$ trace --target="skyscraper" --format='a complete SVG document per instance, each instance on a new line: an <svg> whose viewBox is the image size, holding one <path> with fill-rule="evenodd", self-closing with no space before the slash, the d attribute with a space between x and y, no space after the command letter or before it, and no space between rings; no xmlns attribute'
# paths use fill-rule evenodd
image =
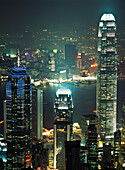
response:
<svg viewBox="0 0 125 170"><path fill-rule="evenodd" d="M54 110L55 114L54 119L54 168L64 168L65 162L65 141L70 141L71 136L72 120L73 106L71 92L69 89L58 89L58 91L56 93L55 103Z"/></svg>
<svg viewBox="0 0 125 170"><path fill-rule="evenodd" d="M115 132L114 135L114 148L113 146L114 152L114 168L117 168L119 163L120 163L121 153L121 133L119 130Z"/></svg>
<svg viewBox="0 0 125 170"><path fill-rule="evenodd" d="M88 162L91 166L92 169L93 167L93 169L98 167L98 157L97 142L97 129L95 125L94 124L90 124L88 127L88 140L87 144L88 148Z"/></svg>
<svg viewBox="0 0 125 170"><path fill-rule="evenodd" d="M33 85L32 92L32 134L33 138L37 139L38 140L42 140L43 124L43 90L39 87L34 87Z"/></svg>
<svg viewBox="0 0 125 170"><path fill-rule="evenodd" d="M122 112L122 139L125 143L125 97L123 101Z"/></svg>
<svg viewBox="0 0 125 170"><path fill-rule="evenodd" d="M66 165L65 169L68 170L77 170L75 169L79 170L81 169L80 164L80 141L78 140L74 141L66 141L65 144L65 151L66 149L65 154L65 165Z"/></svg>
<svg viewBox="0 0 125 170"><path fill-rule="evenodd" d="M66 44L65 47L65 59L66 63L69 67L69 68L76 65L75 63L76 63L77 52L76 45L72 44Z"/></svg>
<svg viewBox="0 0 125 170"><path fill-rule="evenodd" d="M31 162L31 138L32 120L31 99L32 101L31 95L32 97L31 89L30 78L27 74L25 69L19 65L19 59L18 62L18 67L14 67L8 77L8 82L6 85L6 130L7 150L7 169L22 169L27 167L30 166Z"/></svg>
<svg viewBox="0 0 125 170"><path fill-rule="evenodd" d="M76 45L72 44L66 44L65 47L65 64L67 72L67 77L66 75L67 79L72 75L70 74L74 74L76 70L75 71L76 65L76 59L78 51L76 48Z"/></svg>
<svg viewBox="0 0 125 170"><path fill-rule="evenodd" d="M117 99L117 51L116 26L116 22L115 18L113 14L103 14L99 23L98 36L98 53L97 60L98 64L97 73L97 98L96 102L97 106L96 111L97 109L97 115L99 118L99 132L100 136L103 141L108 141L112 139L113 135L116 130L116 119Z"/></svg>

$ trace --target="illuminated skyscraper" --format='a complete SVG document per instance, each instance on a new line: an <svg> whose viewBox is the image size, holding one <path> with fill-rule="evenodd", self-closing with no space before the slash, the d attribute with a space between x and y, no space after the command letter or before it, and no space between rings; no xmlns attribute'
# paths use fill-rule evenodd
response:
<svg viewBox="0 0 125 170"><path fill-rule="evenodd" d="M97 99L96 104L97 102L97 109L96 107L97 113L98 118L99 116L99 133L101 137L102 141L109 140L114 137L113 136L113 135L116 130L116 119L117 99L117 51L116 26L116 22L115 18L113 14L103 14L99 23L98 36L98 55L97 60L98 64L97 73Z"/></svg>
<svg viewBox="0 0 125 170"><path fill-rule="evenodd" d="M117 168L120 161L121 155L121 133L119 130L115 132L114 135L114 148L113 146L114 152L114 168Z"/></svg>
<svg viewBox="0 0 125 170"><path fill-rule="evenodd" d="M26 70L22 67L20 67L19 62L18 60L18 67L14 67L8 77L8 82L6 85L6 131L7 149L7 168L8 170L13 169L21 169L30 166L31 162L31 133L32 125L31 102L32 98L30 79L29 75L26 74Z"/></svg>
<svg viewBox="0 0 125 170"><path fill-rule="evenodd" d="M65 141L70 141L71 136L72 120L73 106L71 92L69 89L58 89L58 90L56 94L54 110L55 114L54 119L54 168L64 168L65 162Z"/></svg>

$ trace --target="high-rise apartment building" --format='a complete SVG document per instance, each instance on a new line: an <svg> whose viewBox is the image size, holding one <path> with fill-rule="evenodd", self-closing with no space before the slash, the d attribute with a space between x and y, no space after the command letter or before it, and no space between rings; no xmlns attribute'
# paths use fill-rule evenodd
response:
<svg viewBox="0 0 125 170"><path fill-rule="evenodd" d="M116 120L117 100L117 49L116 28L116 20L113 14L103 14L99 23L98 36L98 53L97 60L98 64L97 73L97 98L96 102L97 106L96 111L97 109L97 115L99 118L99 132L100 136L103 141L111 141L113 137L116 130Z"/></svg>
<svg viewBox="0 0 125 170"><path fill-rule="evenodd" d="M54 119L54 168L64 168L65 162L65 141L70 141L72 130L72 119L73 107L71 91L68 89L58 89L58 91L56 93L55 103L54 110L55 114Z"/></svg>
<svg viewBox="0 0 125 170"><path fill-rule="evenodd" d="M23 67L19 66L19 60L18 62L18 67L14 67L8 77L8 82L6 85L6 131L6 135L7 145L7 168L8 170L13 169L22 169L30 166L31 164L31 140L32 120L32 112L31 105L32 95L31 88L30 79L29 75L27 75L26 71Z"/></svg>

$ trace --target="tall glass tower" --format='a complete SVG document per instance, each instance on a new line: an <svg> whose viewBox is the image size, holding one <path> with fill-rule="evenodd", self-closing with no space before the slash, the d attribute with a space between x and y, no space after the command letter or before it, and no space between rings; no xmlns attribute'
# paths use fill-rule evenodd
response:
<svg viewBox="0 0 125 170"><path fill-rule="evenodd" d="M113 137L114 131L116 131L116 118L117 98L117 49L116 28L116 22L115 18L113 14L103 14L99 23L98 34L98 55L97 60L98 64L97 73L97 97L96 101L97 107L96 105L97 114L99 118L99 133L102 140L105 141L111 140Z"/></svg>
<svg viewBox="0 0 125 170"><path fill-rule="evenodd" d="M26 74L26 70L18 65L18 67L14 67L8 77L8 82L6 85L6 130L7 150L7 169L22 169L27 167L30 166L31 162L31 136L32 122L31 105L32 95L31 88L30 79L29 75Z"/></svg>
<svg viewBox="0 0 125 170"><path fill-rule="evenodd" d="M68 89L58 89L58 92L57 90L56 95L54 109L55 114L54 115L54 169L58 168L60 169L64 169L65 163L65 141L70 141L71 137L72 129L72 121L73 107L71 91Z"/></svg>
<svg viewBox="0 0 125 170"><path fill-rule="evenodd" d="M33 138L38 140L42 140L43 136L42 138L43 126L43 92L42 88L38 87L32 86L32 136Z"/></svg>

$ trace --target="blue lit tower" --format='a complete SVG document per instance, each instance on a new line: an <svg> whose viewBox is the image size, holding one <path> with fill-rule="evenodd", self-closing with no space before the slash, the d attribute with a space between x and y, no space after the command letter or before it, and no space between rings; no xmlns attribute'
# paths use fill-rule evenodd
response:
<svg viewBox="0 0 125 170"><path fill-rule="evenodd" d="M6 85L6 130L7 150L7 169L21 169L30 166L31 162L31 131L32 127L31 100L32 94L31 89L30 78L27 74L25 69L19 65L19 59L18 61L18 67L14 67L8 77L8 82Z"/></svg>
<svg viewBox="0 0 125 170"><path fill-rule="evenodd" d="M54 118L54 168L64 168L65 162L65 141L70 141L72 130L72 121L73 107L71 91L68 89L58 89L58 91L56 93L55 103L54 110L55 113Z"/></svg>
<svg viewBox="0 0 125 170"><path fill-rule="evenodd" d="M108 141L112 139L113 135L116 130L116 119L117 99L117 49L116 28L116 22L115 18L113 14L103 14L99 23L98 36L98 55L97 60L98 64L97 73L97 98L96 102L97 106L96 111L97 109L97 114L99 118L99 132L100 136L103 141Z"/></svg>

